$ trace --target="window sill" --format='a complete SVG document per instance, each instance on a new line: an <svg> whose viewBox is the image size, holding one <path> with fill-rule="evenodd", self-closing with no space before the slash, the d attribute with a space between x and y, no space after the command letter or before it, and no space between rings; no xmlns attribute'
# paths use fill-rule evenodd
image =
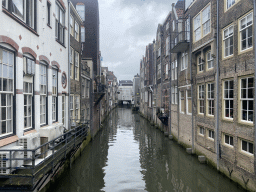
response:
<svg viewBox="0 0 256 192"><path fill-rule="evenodd" d="M241 149L240 153L250 158L254 158L254 154L252 154L246 151L242 150Z"/></svg>
<svg viewBox="0 0 256 192"><path fill-rule="evenodd" d="M231 145L226 143L223 143L224 146L230 148L230 149L234 149L234 146Z"/></svg>
<svg viewBox="0 0 256 192"><path fill-rule="evenodd" d="M51 30L52 28L48 23L47 25Z"/></svg>
<svg viewBox="0 0 256 192"><path fill-rule="evenodd" d="M7 138L1 138L0 143L0 147L3 147L4 146L15 142L19 140L17 139L19 139L17 135L16 135L10 134L12 135L6 135Z"/></svg>
<svg viewBox="0 0 256 192"><path fill-rule="evenodd" d="M55 39L56 41L57 42L62 46L65 48L66 48L64 44L62 43L57 39Z"/></svg>
<svg viewBox="0 0 256 192"><path fill-rule="evenodd" d="M249 52L253 50L253 46L244 50L239 49L238 55L243 54Z"/></svg>
<svg viewBox="0 0 256 192"><path fill-rule="evenodd" d="M204 137L204 135L200 133L199 132L198 136L203 137Z"/></svg>
<svg viewBox="0 0 256 192"><path fill-rule="evenodd" d="M231 55L225 57L225 56L221 59L224 60L222 61L227 60L233 57L235 55L233 54Z"/></svg>
<svg viewBox="0 0 256 192"><path fill-rule="evenodd" d="M206 116L210 118L214 118L214 115L211 115L207 114Z"/></svg>
<svg viewBox="0 0 256 192"><path fill-rule="evenodd" d="M39 36L39 35L35 30L30 27L25 23L17 17L11 13L5 8L2 6L2 11L7 15L13 19L17 22L24 27L37 36Z"/></svg>
<svg viewBox="0 0 256 192"><path fill-rule="evenodd" d="M227 118L223 117L222 120L228 122L232 122L233 123L234 122L233 118Z"/></svg>
<svg viewBox="0 0 256 192"><path fill-rule="evenodd" d="M207 139L213 142L214 142L214 138L208 137L207 138Z"/></svg>
<svg viewBox="0 0 256 192"><path fill-rule="evenodd" d="M247 125L248 126L253 127L253 122L243 121L240 120L238 123L242 125Z"/></svg>

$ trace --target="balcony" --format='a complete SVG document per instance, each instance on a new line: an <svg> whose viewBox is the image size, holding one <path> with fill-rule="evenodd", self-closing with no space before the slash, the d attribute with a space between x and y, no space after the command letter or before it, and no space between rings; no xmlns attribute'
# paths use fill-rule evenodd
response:
<svg viewBox="0 0 256 192"><path fill-rule="evenodd" d="M171 41L171 52L173 53L177 53L186 51L190 42L190 32L188 31L180 31L182 32L178 32L174 39L174 40Z"/></svg>

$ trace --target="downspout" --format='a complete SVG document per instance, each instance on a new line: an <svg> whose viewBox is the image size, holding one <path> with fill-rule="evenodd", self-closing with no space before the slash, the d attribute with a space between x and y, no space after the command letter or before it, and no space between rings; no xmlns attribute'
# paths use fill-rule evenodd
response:
<svg viewBox="0 0 256 192"><path fill-rule="evenodd" d="M189 41L190 45L189 43L190 57L190 76L191 92L191 103L192 107L191 105L192 113L191 123L192 127L192 153L193 155L195 150L194 143L194 139L195 141L194 135L195 137L194 128L194 123L193 118L194 120L193 104L193 84L192 69L192 47L191 36L191 32L190 34L191 29L190 29L189 30L189 34L190 40L189 38L190 42ZM191 24L191 17L189 14L189 20L188 18L189 23ZM190 28L191 28L191 26L190 24Z"/></svg>
<svg viewBox="0 0 256 192"><path fill-rule="evenodd" d="M172 96L171 90L172 84L172 69L171 62L172 64L171 59L171 36L170 27L169 29L169 33L170 31L169 38L169 60L170 66L169 81L169 136L170 140L172 138L171 131L171 112Z"/></svg>
<svg viewBox="0 0 256 192"><path fill-rule="evenodd" d="M256 4L255 0L253 1L254 3L254 19L253 17L254 24L253 22L254 26L254 38L253 36L254 40L254 60L255 58L254 63L254 86L255 88L256 72ZM255 148L256 142L256 122L255 124L256 115L255 111L256 107L254 107L254 172L256 171L256 155L255 157L256 151L256 146ZM254 106L256 105L256 90L254 87Z"/></svg>
<svg viewBox="0 0 256 192"><path fill-rule="evenodd" d="M70 0L68 0L68 75L67 79L69 79L68 82L68 115L69 113L68 118L68 130L69 130L71 126L70 117L71 119L70 106L70 83L71 85L70 80L70 26L69 28L70 24Z"/></svg>
<svg viewBox="0 0 256 192"><path fill-rule="evenodd" d="M217 38L216 42L217 44L216 48L217 53L216 60L216 94L217 92L216 102L217 110L215 110L216 112L216 134L215 136L216 140L216 144L217 162L217 170L219 170L220 149L219 136L219 108L218 110L219 102L219 0L217 0Z"/></svg>

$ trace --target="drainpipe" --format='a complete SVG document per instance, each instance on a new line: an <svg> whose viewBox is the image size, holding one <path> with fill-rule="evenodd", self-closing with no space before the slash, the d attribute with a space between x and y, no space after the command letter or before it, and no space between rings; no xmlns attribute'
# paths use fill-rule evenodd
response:
<svg viewBox="0 0 256 192"><path fill-rule="evenodd" d="M172 41L171 36L171 32L170 32L169 37L169 60L170 66L169 81L169 138L173 137L171 135L171 109L172 99L171 101L172 95L171 91L172 83L172 69L171 62L172 64L171 59L171 39ZM169 32L170 30L170 29L169 27Z"/></svg>
<svg viewBox="0 0 256 192"><path fill-rule="evenodd" d="M255 56L254 65L254 82L256 79L256 4L255 0L253 1L254 3L254 14L253 12L254 16L253 20L254 22L254 58ZM256 142L256 122L255 124L256 114L254 109L254 171L255 169L254 173L256 170L256 155L255 157L256 151L256 146L255 148ZM256 104L256 90L254 87L254 107ZM256 109L256 107L253 108ZM255 82L254 85L256 84Z"/></svg>
<svg viewBox="0 0 256 192"><path fill-rule="evenodd" d="M216 100L216 105L215 105L217 109L216 112L216 117L215 121L216 127L216 134L215 136L216 140L216 144L217 162L217 170L219 170L220 149L219 134L219 108L218 110L219 102L219 0L217 0L217 38L216 42L217 44L216 48L217 53L216 60L216 91L217 95Z"/></svg>
<svg viewBox="0 0 256 192"><path fill-rule="evenodd" d="M192 69L192 49L191 34L190 36L191 32L190 34L191 29L190 30L189 28L190 43L189 41L190 45L189 43L190 57L190 76L191 92L191 103L192 107L191 105L192 113L191 117L192 133L192 153L193 155L195 150L194 143L194 139L195 141L194 134L195 136L194 129L194 124L193 117L194 119L193 104L193 98L194 100L193 93L193 84ZM193 23L191 21L191 17L189 14L189 19L187 20L191 23L189 24ZM190 29L191 27L191 26L190 24Z"/></svg>
<svg viewBox="0 0 256 192"><path fill-rule="evenodd" d="M68 75L67 79L69 79L68 82L68 130L69 130L71 126L70 117L71 119L70 108L70 89L71 91L70 86L70 26L69 28L70 24L70 0L68 0Z"/></svg>

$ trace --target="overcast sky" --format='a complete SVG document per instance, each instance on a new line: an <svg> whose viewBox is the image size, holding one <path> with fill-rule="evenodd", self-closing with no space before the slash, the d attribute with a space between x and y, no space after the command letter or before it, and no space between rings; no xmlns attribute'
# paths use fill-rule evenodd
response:
<svg viewBox="0 0 256 192"><path fill-rule="evenodd" d="M100 23L100 48L103 59L102 66L110 68L108 69L114 72L118 80L132 80L134 76L139 72L139 66L140 60L145 53L145 47L155 39L158 24L164 21L171 9L171 4L177 2L177 0L98 0L99 5Z"/></svg>

